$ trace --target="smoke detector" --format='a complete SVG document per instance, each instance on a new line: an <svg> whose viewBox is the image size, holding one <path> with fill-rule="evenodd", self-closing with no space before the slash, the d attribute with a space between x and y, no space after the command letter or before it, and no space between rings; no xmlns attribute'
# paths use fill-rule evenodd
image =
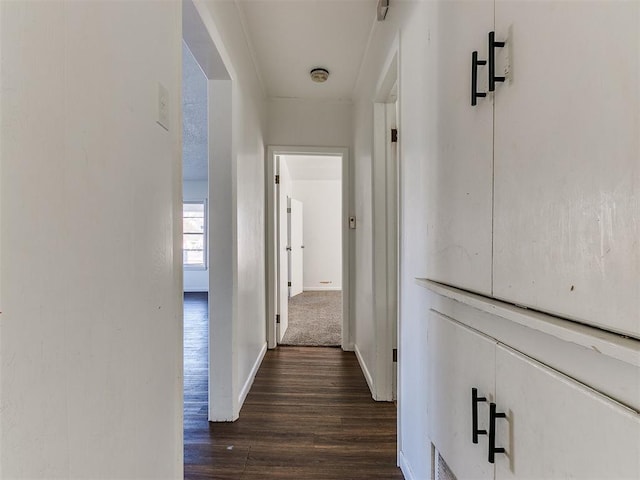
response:
<svg viewBox="0 0 640 480"><path fill-rule="evenodd" d="M317 67L319 68L313 68L310 72L310 76L313 81L318 83L322 83L326 81L327 80L329 75L329 71L327 69Z"/></svg>

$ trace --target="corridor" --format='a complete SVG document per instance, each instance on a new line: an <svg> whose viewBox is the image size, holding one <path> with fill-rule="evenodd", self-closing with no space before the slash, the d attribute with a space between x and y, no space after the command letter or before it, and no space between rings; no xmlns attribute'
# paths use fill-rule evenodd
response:
<svg viewBox="0 0 640 480"><path fill-rule="evenodd" d="M185 301L185 408L184 429L185 479L403 479L396 465L396 409L393 404L373 401L355 355L337 348L313 347L284 347L268 351L240 414L240 419L233 423L208 423L207 418L207 339L206 296L199 294L186 294Z"/></svg>

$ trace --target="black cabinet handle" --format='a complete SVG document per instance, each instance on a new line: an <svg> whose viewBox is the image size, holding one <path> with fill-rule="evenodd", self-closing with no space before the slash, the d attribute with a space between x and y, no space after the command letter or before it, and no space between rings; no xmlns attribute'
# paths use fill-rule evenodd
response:
<svg viewBox="0 0 640 480"><path fill-rule="evenodd" d="M484 397L479 397L478 394L477 388L472 388L472 442L477 445L478 441L478 435L486 435L488 431L478 429L478 402L486 402L487 399Z"/></svg>
<svg viewBox="0 0 640 480"><path fill-rule="evenodd" d="M489 38L488 60L489 82L489 91L491 92L495 91L495 82L505 82L505 76L495 76L495 48L501 48L505 46L505 42L495 42L495 32L491 31L488 36Z"/></svg>
<svg viewBox="0 0 640 480"><path fill-rule="evenodd" d="M471 75L472 75L471 82L471 105L473 106L477 105L477 97L486 97L486 92L477 92L477 80L478 76L477 73L477 69L478 65L484 65L487 63L486 60L478 60L478 52L475 50L472 54L472 58Z"/></svg>
<svg viewBox="0 0 640 480"><path fill-rule="evenodd" d="M490 403L489 435L488 460L489 463L494 463L495 457L495 453L505 453L505 449L502 447L495 447L495 424L497 418L506 418L506 414L502 412L496 412L496 403Z"/></svg>

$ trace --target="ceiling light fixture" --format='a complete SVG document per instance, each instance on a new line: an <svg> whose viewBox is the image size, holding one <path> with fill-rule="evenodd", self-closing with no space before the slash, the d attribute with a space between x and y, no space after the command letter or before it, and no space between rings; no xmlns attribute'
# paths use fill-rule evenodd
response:
<svg viewBox="0 0 640 480"><path fill-rule="evenodd" d="M321 83L325 82L328 79L329 73L328 69L317 67L311 70L310 73L311 78L314 82Z"/></svg>
<svg viewBox="0 0 640 480"><path fill-rule="evenodd" d="M389 0L378 0L377 9L377 20L380 21L384 21L386 17L389 7Z"/></svg>

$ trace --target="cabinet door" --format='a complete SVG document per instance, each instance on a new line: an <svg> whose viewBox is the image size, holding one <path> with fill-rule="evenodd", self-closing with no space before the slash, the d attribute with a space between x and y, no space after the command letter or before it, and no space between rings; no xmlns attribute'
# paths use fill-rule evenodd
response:
<svg viewBox="0 0 640 480"><path fill-rule="evenodd" d="M521 2L497 0L496 5L496 40L507 40L507 47L498 50L498 68L504 67L503 54L511 53L512 80L497 85L495 96L495 181L494 296L513 302L634 336L640 336L640 131L640 1L603 1Z"/></svg>
<svg viewBox="0 0 640 480"><path fill-rule="evenodd" d="M430 279L485 294L491 294L492 194L493 130L493 109L491 97L479 98L476 107L470 105L471 73L471 51L478 50L480 59L487 59L487 32L493 25L493 0L443 0L437 3L437 30L430 33L431 42L437 42L438 61L433 65L433 80L436 85L432 107L437 119L436 132L433 139L435 156L428 158L428 200L427 275ZM487 65L478 68L478 90L487 92Z"/></svg>
<svg viewBox="0 0 640 480"><path fill-rule="evenodd" d="M596 392L520 354L499 345L496 350L496 394L498 410L507 413L507 419L498 419L496 444L505 448L508 454L496 454L496 480L523 478L553 479L566 478L593 479L640 479L640 418L637 413L627 409Z"/></svg>
<svg viewBox="0 0 640 480"><path fill-rule="evenodd" d="M472 444L472 414L471 391L473 387L478 388L478 395L486 397L488 401L478 404L478 428L488 431L488 402L493 400L495 352L495 341L482 335L432 310L429 314L428 333L428 376L429 394L428 405L429 437L458 480L471 478L478 479L493 479L493 466L487 462L487 435L480 435L478 444Z"/></svg>

